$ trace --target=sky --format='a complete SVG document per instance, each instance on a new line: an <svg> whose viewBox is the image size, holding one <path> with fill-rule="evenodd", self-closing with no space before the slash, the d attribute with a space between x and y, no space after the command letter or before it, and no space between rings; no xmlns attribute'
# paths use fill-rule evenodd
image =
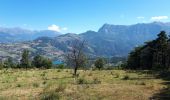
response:
<svg viewBox="0 0 170 100"><path fill-rule="evenodd" d="M0 0L0 27L19 27L34 30L52 30L57 31L63 33L82 33L87 31L88 30L92 30L97 31L104 23L119 25L129 25L139 23L149 23L154 21L169 22L170 22L170 0Z"/></svg>

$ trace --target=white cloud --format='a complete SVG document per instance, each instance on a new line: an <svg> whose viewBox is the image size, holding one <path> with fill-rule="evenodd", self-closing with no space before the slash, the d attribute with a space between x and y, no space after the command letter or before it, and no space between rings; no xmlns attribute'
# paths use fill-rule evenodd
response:
<svg viewBox="0 0 170 100"><path fill-rule="evenodd" d="M49 26L48 25L48 30L57 31L57 32L61 32L61 31L60 27L54 24Z"/></svg>
<svg viewBox="0 0 170 100"><path fill-rule="evenodd" d="M140 16L138 16L137 19L144 19L146 17Z"/></svg>
<svg viewBox="0 0 170 100"><path fill-rule="evenodd" d="M54 24L53 24L49 26L48 25L48 30L57 31L57 32L66 31L69 29L65 27L63 28L61 28L61 27Z"/></svg>
<svg viewBox="0 0 170 100"><path fill-rule="evenodd" d="M65 27L61 29L64 31L67 31L68 29L69 28Z"/></svg>
<svg viewBox="0 0 170 100"><path fill-rule="evenodd" d="M150 18L152 19L150 20L156 20L157 21L164 20L170 18L167 16L155 16Z"/></svg>

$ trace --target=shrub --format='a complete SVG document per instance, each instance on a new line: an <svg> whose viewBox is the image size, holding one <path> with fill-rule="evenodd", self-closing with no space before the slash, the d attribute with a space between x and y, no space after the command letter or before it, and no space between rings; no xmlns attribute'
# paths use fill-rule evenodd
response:
<svg viewBox="0 0 170 100"><path fill-rule="evenodd" d="M95 63L94 63L96 68L100 69L99 70L103 68L104 67L104 63L105 63L103 58L100 58L96 59Z"/></svg>
<svg viewBox="0 0 170 100"><path fill-rule="evenodd" d="M115 78L119 78L120 75L117 73L115 74Z"/></svg>
<svg viewBox="0 0 170 100"><path fill-rule="evenodd" d="M77 81L78 84L87 84L87 81L83 78L79 78Z"/></svg>
<svg viewBox="0 0 170 100"><path fill-rule="evenodd" d="M21 87L21 84L17 84L16 87Z"/></svg>
<svg viewBox="0 0 170 100"><path fill-rule="evenodd" d="M54 91L48 91L50 92L45 92L41 94L40 99L41 100L59 100L59 94Z"/></svg>
<svg viewBox="0 0 170 100"><path fill-rule="evenodd" d="M93 84L100 84L101 82L98 78L94 77L96 78L93 78Z"/></svg>
<svg viewBox="0 0 170 100"><path fill-rule="evenodd" d="M60 83L57 88L53 87L52 87L49 85L47 85L46 89L45 87L43 91L40 95L40 100L59 100L60 98L60 92L63 92L65 90L66 86L66 84L64 84Z"/></svg>
<svg viewBox="0 0 170 100"><path fill-rule="evenodd" d="M136 82L136 85L146 85L146 83L144 82Z"/></svg>
<svg viewBox="0 0 170 100"><path fill-rule="evenodd" d="M88 76L92 76L92 73L89 73Z"/></svg>
<svg viewBox="0 0 170 100"><path fill-rule="evenodd" d="M163 78L169 80L170 78L170 71L162 71L161 73L160 71L157 77L158 78Z"/></svg>
<svg viewBox="0 0 170 100"><path fill-rule="evenodd" d="M47 69L52 67L52 61L51 60L40 55L38 55L34 57L32 63L36 68L47 68Z"/></svg>
<svg viewBox="0 0 170 100"><path fill-rule="evenodd" d="M60 69L64 69L65 65L64 67L64 64L59 64L57 67Z"/></svg>
<svg viewBox="0 0 170 100"><path fill-rule="evenodd" d="M55 90L55 92L63 92L65 90L66 86L65 84L59 84L59 85Z"/></svg>
<svg viewBox="0 0 170 100"><path fill-rule="evenodd" d="M126 74L122 79L124 80L128 80L129 78L128 74L127 76Z"/></svg>
<svg viewBox="0 0 170 100"><path fill-rule="evenodd" d="M46 76L46 73L43 72L40 76L44 76L42 77Z"/></svg>
<svg viewBox="0 0 170 100"><path fill-rule="evenodd" d="M44 76L44 77L41 78L44 80L48 80L48 78Z"/></svg>
<svg viewBox="0 0 170 100"><path fill-rule="evenodd" d="M69 72L67 69L66 72Z"/></svg>
<svg viewBox="0 0 170 100"><path fill-rule="evenodd" d="M112 71L110 74L113 75L114 75Z"/></svg>
<svg viewBox="0 0 170 100"><path fill-rule="evenodd" d="M79 73L75 75L74 73L71 73L73 78L76 78L74 77L78 78L79 77Z"/></svg>
<svg viewBox="0 0 170 100"><path fill-rule="evenodd" d="M33 87L37 87L35 88L39 87L39 84L38 83L33 83Z"/></svg>
<svg viewBox="0 0 170 100"><path fill-rule="evenodd" d="M42 84L46 84L48 82L44 81L43 82Z"/></svg>

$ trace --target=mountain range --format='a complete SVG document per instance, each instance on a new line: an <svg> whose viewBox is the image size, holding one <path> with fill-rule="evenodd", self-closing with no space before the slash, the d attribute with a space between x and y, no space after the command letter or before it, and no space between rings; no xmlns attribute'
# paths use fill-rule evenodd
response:
<svg viewBox="0 0 170 100"><path fill-rule="evenodd" d="M140 23L132 25L118 25L104 24L97 32L95 31L89 31L82 33L78 34L70 33L65 34L61 34L57 32L47 31L33 31L16 29L11 29L14 31L2 31L2 29L0 29L0 42L4 42L0 44L0 59L7 57L5 56L10 56L15 57L19 59L20 53L20 51L26 48L30 50L31 51L31 55L40 54L41 54L50 58L55 59L62 58L62 55L66 53L70 48L70 43L77 39L81 40L85 40L87 42L86 51L87 54L94 57L101 56L107 57L118 56L127 56L130 51L135 47L141 45L145 42L154 39L160 31L164 30L165 31L166 31L168 35L170 31L170 23L156 22L152 22L154 23ZM8 38L3 38L4 33ZM19 41L21 42L13 42L13 40ZM25 33L24 36L19 33ZM26 38L26 37L30 37L31 38Z"/></svg>
<svg viewBox="0 0 170 100"><path fill-rule="evenodd" d="M36 39L36 38L44 36L53 37L60 35L62 34L60 33L55 31L47 30L38 31L34 30L29 30L16 27L17 28L6 28L0 27L0 43L8 43L17 42L30 41Z"/></svg>

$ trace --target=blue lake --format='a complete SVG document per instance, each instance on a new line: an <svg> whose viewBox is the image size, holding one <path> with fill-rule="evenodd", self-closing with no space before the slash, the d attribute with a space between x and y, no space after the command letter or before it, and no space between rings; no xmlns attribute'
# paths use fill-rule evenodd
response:
<svg viewBox="0 0 170 100"><path fill-rule="evenodd" d="M55 60L57 61L53 61L54 66L55 65L63 64L65 63L59 60Z"/></svg>

